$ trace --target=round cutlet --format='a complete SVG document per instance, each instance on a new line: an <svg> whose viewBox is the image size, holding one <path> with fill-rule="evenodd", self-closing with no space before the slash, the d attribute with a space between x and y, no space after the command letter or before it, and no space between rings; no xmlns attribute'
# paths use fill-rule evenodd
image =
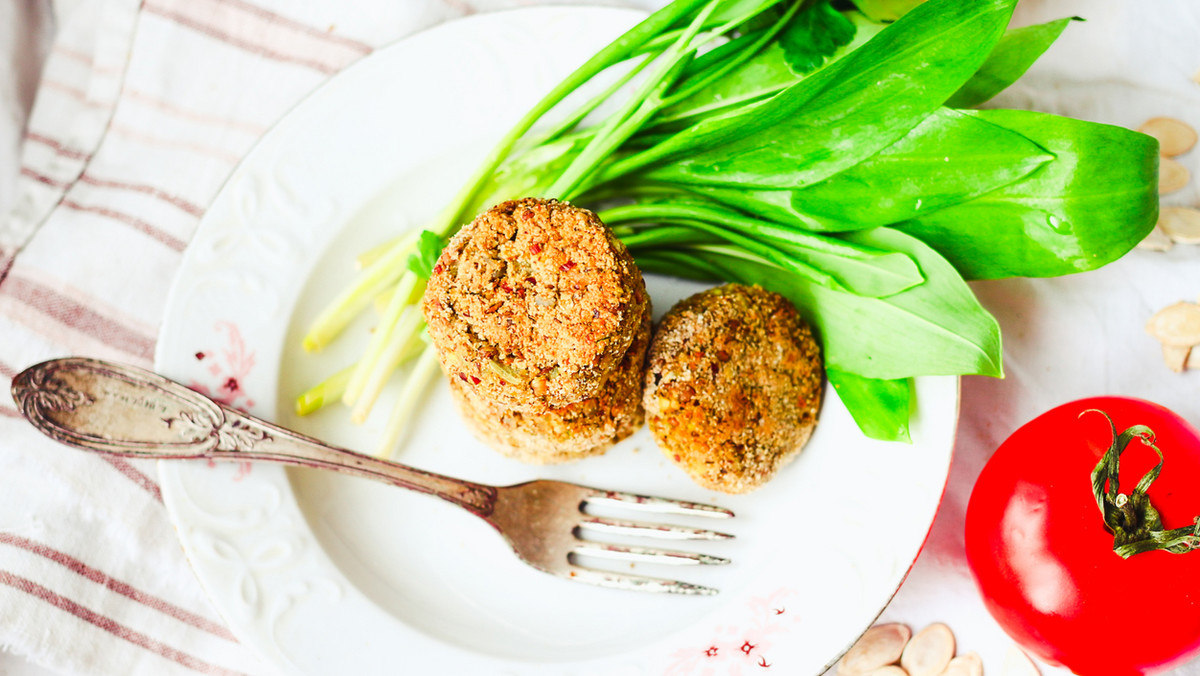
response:
<svg viewBox="0 0 1200 676"><path fill-rule="evenodd" d="M644 400L648 426L666 455L703 487L729 493L745 493L763 484L800 451L815 427L823 386L823 369L819 347L806 323L787 299L759 287L729 284L702 292L678 303L664 316L649 349Z"/></svg>
<svg viewBox="0 0 1200 676"><path fill-rule="evenodd" d="M446 372L480 397L490 399L509 409L538 413L595 396L627 351L636 334L649 299L643 279L630 254L592 212L559 201L529 198L501 203L477 217L450 240L433 269L423 303L430 334Z"/></svg>
<svg viewBox="0 0 1200 676"><path fill-rule="evenodd" d="M598 394L585 400L543 413L528 413L504 408L496 403L479 397L458 378L450 378L452 394L464 418L480 440L504 455L532 464L560 463L598 454L631 435L640 427L644 419L641 394L644 360L651 334L650 312L647 308L643 322L632 345Z"/></svg>

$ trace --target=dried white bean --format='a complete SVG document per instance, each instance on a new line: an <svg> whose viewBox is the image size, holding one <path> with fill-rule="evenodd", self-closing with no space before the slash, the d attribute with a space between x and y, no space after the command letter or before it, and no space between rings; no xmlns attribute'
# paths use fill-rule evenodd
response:
<svg viewBox="0 0 1200 676"><path fill-rule="evenodd" d="M1182 121L1171 117L1155 117L1145 122L1138 130L1159 140L1161 156L1172 157L1188 152L1197 143L1197 133L1194 128Z"/></svg>
<svg viewBox="0 0 1200 676"><path fill-rule="evenodd" d="M1166 345L1178 347L1189 347L1200 344L1200 304L1181 301L1164 308L1151 317L1146 326L1146 331Z"/></svg>
<svg viewBox="0 0 1200 676"><path fill-rule="evenodd" d="M1007 648L1002 671L1003 676L1041 676L1039 670L1029 657L1019 648L1014 645Z"/></svg>
<svg viewBox="0 0 1200 676"><path fill-rule="evenodd" d="M945 670L955 653L955 638L948 626L942 623L934 623L921 630L906 645L900 659L900 664L910 676L938 676Z"/></svg>
<svg viewBox="0 0 1200 676"><path fill-rule="evenodd" d="M905 647L912 635L911 630L905 625L897 623L888 623L874 626L867 630L838 663L837 676L865 676L878 669L894 663L900 659Z"/></svg>
<svg viewBox="0 0 1200 676"><path fill-rule="evenodd" d="M1155 251L1169 251L1174 245L1174 241L1165 232L1161 226L1156 225L1154 229L1140 242L1136 246L1138 248Z"/></svg>
<svg viewBox="0 0 1200 676"><path fill-rule="evenodd" d="M1176 243L1187 244L1200 244L1200 209L1176 206L1162 206L1160 210L1158 225L1167 236Z"/></svg>
<svg viewBox="0 0 1200 676"><path fill-rule="evenodd" d="M1160 157L1158 191L1160 195L1174 192L1186 187L1190 180L1190 172L1184 165L1174 159Z"/></svg>
<svg viewBox="0 0 1200 676"><path fill-rule="evenodd" d="M951 660L942 676L982 676L983 672L982 659L976 652L970 652L963 655L959 655Z"/></svg>
<svg viewBox="0 0 1200 676"><path fill-rule="evenodd" d="M1170 370L1179 373L1185 371L1188 365L1190 352L1194 351L1192 347L1185 347L1173 346L1164 344L1162 347L1163 358L1165 363Z"/></svg>

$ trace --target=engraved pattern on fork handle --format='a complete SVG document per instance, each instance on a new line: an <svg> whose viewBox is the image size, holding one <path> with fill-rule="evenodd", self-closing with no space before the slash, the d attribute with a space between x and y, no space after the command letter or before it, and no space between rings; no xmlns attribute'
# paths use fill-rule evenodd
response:
<svg viewBox="0 0 1200 676"><path fill-rule="evenodd" d="M439 497L486 519L493 512L499 491L494 487L449 477L335 447L230 408L155 373L115 363L85 358L66 358L44 362L23 371L13 380L12 395L23 415L44 434L60 442L82 450L149 459L208 459L216 461L258 461L325 469L376 480Z"/></svg>
<svg viewBox="0 0 1200 676"><path fill-rule="evenodd" d="M213 459L248 460L283 463L288 465L332 470L347 475L369 478L400 487L438 497L484 518L492 514L498 493L495 487L446 476L326 444L320 441L222 406L226 418L220 425L211 429L211 433L220 439L213 453Z"/></svg>

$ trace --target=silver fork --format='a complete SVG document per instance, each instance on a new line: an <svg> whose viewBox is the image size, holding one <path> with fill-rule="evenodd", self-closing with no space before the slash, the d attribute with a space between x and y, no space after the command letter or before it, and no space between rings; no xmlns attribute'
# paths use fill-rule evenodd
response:
<svg viewBox="0 0 1200 676"><path fill-rule="evenodd" d="M588 556L626 562L665 564L726 564L729 559L692 552L598 542L581 538L586 532L676 540L723 540L733 536L711 530L616 519L590 515L585 507L606 504L648 513L729 518L733 512L716 506L592 488L554 480L539 480L499 487L449 477L338 448L227 407L162 376L134 367L87 358L66 358L39 363L17 375L12 384L12 395L23 415L42 432L60 442L80 449L137 458L267 462L329 470L371 479L439 497L477 515L497 529L521 559L537 569L569 580L616 588L693 595L715 595L715 589L686 582L610 572L578 565L577 557Z"/></svg>

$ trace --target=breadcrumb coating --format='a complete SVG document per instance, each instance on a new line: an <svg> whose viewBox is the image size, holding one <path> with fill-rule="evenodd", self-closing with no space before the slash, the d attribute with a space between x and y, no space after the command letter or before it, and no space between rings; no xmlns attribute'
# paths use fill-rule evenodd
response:
<svg viewBox="0 0 1200 676"><path fill-rule="evenodd" d="M762 485L801 451L814 429L821 400L824 376L820 350L810 328L786 298L758 287L728 284L697 294L676 304L664 317L655 334L649 350L644 401L648 426L666 455L703 487L728 493L745 493Z"/></svg>
<svg viewBox="0 0 1200 676"><path fill-rule="evenodd" d="M643 424L642 395L643 367L651 333L651 315L648 307L635 340L597 395L579 402L538 414L506 409L495 402L480 398L459 378L450 378L451 390L462 414L478 438L502 454L532 464L560 463L599 454L632 434Z"/></svg>
<svg viewBox="0 0 1200 676"><path fill-rule="evenodd" d="M434 267L422 304L431 335L445 371L479 398L490 399L506 409L538 413L596 396L632 344L650 300L641 274L627 250L592 212L555 200L529 198L505 202L481 214L451 239Z"/></svg>

